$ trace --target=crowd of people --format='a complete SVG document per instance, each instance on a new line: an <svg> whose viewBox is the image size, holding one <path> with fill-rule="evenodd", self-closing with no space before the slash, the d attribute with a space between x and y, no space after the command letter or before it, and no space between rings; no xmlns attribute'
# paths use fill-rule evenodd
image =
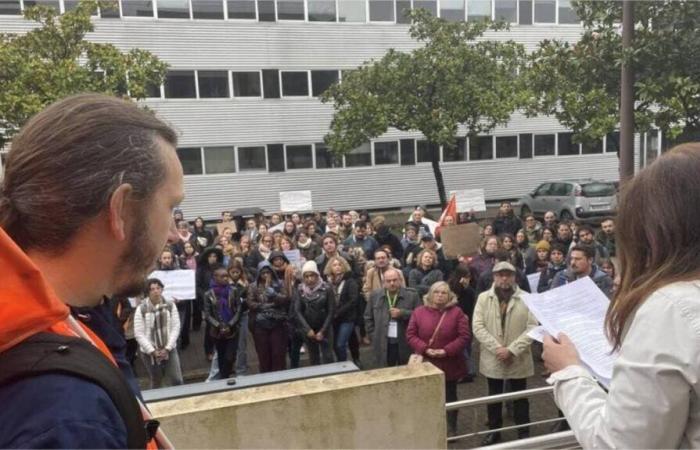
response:
<svg viewBox="0 0 700 450"><path fill-rule="evenodd" d="M522 292L531 292L528 275L540 273L535 289L540 293L588 275L606 295L611 296L616 287L614 219L605 218L597 235L589 225L558 220L553 212L546 212L541 223L533 215L517 218L510 203L503 202L494 221L481 220L482 243L479 254L447 259L435 229L429 226L422 208L416 208L409 220L392 229L384 216L370 217L369 212L337 212L241 217L223 211L220 223L207 225L201 216L188 222L180 209L173 212L179 240L163 249L158 262L158 270L190 269L196 271L196 298L162 301L162 281L150 278L142 303L130 312L127 300L121 300L121 316L130 340L129 360L134 361L137 347L153 388L166 378L170 385L183 383L174 339L179 339L180 350L190 345L189 332L204 327L204 352L211 363L210 380L249 373L246 340L252 336L260 373L300 367L301 354L306 351L310 366L351 359L360 368L375 368L408 364L413 353L433 363L446 373L446 401L457 401L457 382L472 382L478 371L487 378L489 395L526 388L526 379L535 373L528 330L538 324L522 301ZM474 212L444 216L438 228L477 221ZM527 399L514 404L514 422L523 425L529 422ZM499 404L488 407L488 425L492 430L503 426ZM481 345L478 365L472 356L472 335ZM371 346L371 358L363 362L360 357L360 346ZM450 432L456 432L456 411L447 415ZM499 432L486 436L485 445L500 441ZM529 434L525 426L518 431L521 438Z"/></svg>

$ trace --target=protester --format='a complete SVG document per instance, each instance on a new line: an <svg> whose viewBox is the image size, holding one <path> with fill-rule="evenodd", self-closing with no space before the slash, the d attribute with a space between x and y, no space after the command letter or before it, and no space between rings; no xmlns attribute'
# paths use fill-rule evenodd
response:
<svg viewBox="0 0 700 450"><path fill-rule="evenodd" d="M538 242L541 238L542 226L536 219L533 215L529 215L525 217L525 226L520 230L525 233L527 237L529 242Z"/></svg>
<svg viewBox="0 0 700 450"><path fill-rule="evenodd" d="M579 227L577 231L579 245L585 245L593 248L595 252L594 261L599 266L603 260L609 258L609 255L607 250L602 244L595 240L594 236L594 232L592 228L588 226L584 225Z"/></svg>
<svg viewBox="0 0 700 450"><path fill-rule="evenodd" d="M573 235L570 222L563 221L559 223L554 241L559 243L563 245L568 250L572 246L574 233Z"/></svg>
<svg viewBox="0 0 700 450"><path fill-rule="evenodd" d="M420 297L425 295L433 284L444 279L444 275L442 271L437 268L438 262L437 255L434 251L426 249L419 253L417 258L418 262L415 268L409 272L408 286L416 290Z"/></svg>
<svg viewBox="0 0 700 450"><path fill-rule="evenodd" d="M607 218L601 222L601 229L596 236L596 240L607 250L609 257L616 257L615 228L614 220L610 218Z"/></svg>
<svg viewBox="0 0 700 450"><path fill-rule="evenodd" d="M487 377L489 396L504 393L504 386L507 380L511 391L525 390L527 386L527 378L534 375L534 365L531 350L532 339L526 333L537 325L537 320L529 311L522 299L522 292L515 282L515 268L509 262L499 262L493 268L494 283L491 289L479 295L474 312L473 333L480 343L480 373ZM515 425L523 425L529 423L529 402L524 398L513 401ZM488 425L490 429L502 428L502 403L496 403L487 405ZM481 445L491 445L501 441L501 432L487 434ZM521 426L518 430L518 438L529 437L529 429Z"/></svg>
<svg viewBox="0 0 700 450"><path fill-rule="evenodd" d="M543 219L543 228L556 229L557 225L557 221L556 214L552 211L548 211L544 214Z"/></svg>
<svg viewBox="0 0 700 450"><path fill-rule="evenodd" d="M524 271L525 269L525 262L521 252L517 247L515 238L512 234L504 233L502 237L502 243L501 241L502 250L507 251L510 255L510 259L517 269Z"/></svg>
<svg viewBox="0 0 700 450"><path fill-rule="evenodd" d="M332 233L328 233L323 236L322 245L322 253L317 257L315 261L320 272L323 272L329 259L334 256L339 256L345 259L350 265L353 270L353 275L357 278L361 278L363 273L361 269L357 266L354 258L350 254L338 250L338 237Z"/></svg>
<svg viewBox="0 0 700 450"><path fill-rule="evenodd" d="M402 262L404 253L404 248L400 239L392 233L388 225L386 225L386 220L384 216L376 216L371 222L376 232L374 236L380 248L381 247L387 245L391 248L392 256Z"/></svg>
<svg viewBox="0 0 700 450"><path fill-rule="evenodd" d="M359 296L359 287L357 282L352 276L352 272L350 266L342 257L336 256L330 258L324 272L328 283L335 293L336 304L333 321L334 339L334 347L336 356L339 361L347 361L347 348L351 338L354 335L356 340L355 327L357 320L357 314L360 303ZM353 358L357 364L359 359L359 355Z"/></svg>
<svg viewBox="0 0 700 450"><path fill-rule="evenodd" d="M560 272L554 277L551 287L554 288L564 285L581 278L586 277L590 277L593 281L604 294L610 298L613 285L613 280L594 263L595 252L593 248L585 245L577 245L572 248L569 253L570 262L569 263L569 269Z"/></svg>
<svg viewBox="0 0 700 450"><path fill-rule="evenodd" d="M565 257L567 252L563 245L559 243L555 243L551 245L550 258L547 268L541 273L538 285L537 292L544 292L551 289L553 281L557 274L563 271L567 268Z"/></svg>
<svg viewBox="0 0 700 450"><path fill-rule="evenodd" d="M283 236L288 238L292 241L296 240L297 229L297 225L292 221L286 221L284 224L282 232Z"/></svg>
<svg viewBox="0 0 700 450"><path fill-rule="evenodd" d="M195 273L196 291L196 299L193 305L192 322L192 329L195 331L200 331L203 318L203 311L205 294L210 288L212 278L214 269L224 264L224 256L223 251L215 247L212 247L204 250L200 256L197 266L197 272ZM204 342L203 342L205 354L208 360L211 361L215 350L208 323L205 326Z"/></svg>
<svg viewBox="0 0 700 450"><path fill-rule="evenodd" d="M247 260L247 266L251 268L254 272L257 268L263 261L267 261L272 253L274 244L274 237L269 233L261 231L259 243L256 248L251 251L248 259Z"/></svg>
<svg viewBox="0 0 700 450"><path fill-rule="evenodd" d="M175 255L180 256L184 253L184 244L189 243L196 246L197 239L190 231L188 222L182 219L177 225L177 230L179 239L176 243L171 246L172 250L174 251Z"/></svg>
<svg viewBox="0 0 700 450"><path fill-rule="evenodd" d="M249 316L247 304L247 292L249 285L249 277L244 265L240 259L234 259L228 266L227 271L231 282L241 293L240 300L242 304L241 312L238 329L237 349L235 361L235 373L238 375L244 375L248 373L247 348L249 328Z"/></svg>
<svg viewBox="0 0 700 450"><path fill-rule="evenodd" d="M555 235L555 233L554 228L547 227L543 227L542 232L542 237L541 239L546 241L550 243L550 244L554 241Z"/></svg>
<svg viewBox="0 0 700 450"><path fill-rule="evenodd" d="M375 290L383 287L383 276L391 267L389 256L385 250L380 249L374 252L374 265L366 271L362 288L362 293L365 298L368 298L371 293ZM401 280L401 287L406 285L403 274L399 271Z"/></svg>
<svg viewBox="0 0 700 450"><path fill-rule="evenodd" d="M177 306L181 328L179 332L179 349L183 350L187 348L190 343L189 328L191 324L191 317L192 305L194 298L186 299L173 299L173 303ZM185 248L183 245L183 253L181 258L176 258L172 250L168 247L162 251L157 264L157 269L163 271L179 270L186 269L185 260ZM193 243L188 241L186 245L192 253L194 249ZM195 257L190 253L190 260Z"/></svg>
<svg viewBox="0 0 700 450"><path fill-rule="evenodd" d="M507 233L514 235L523 227L521 220L514 213L511 202L505 201L501 203L497 217L493 222L493 226L494 234L500 237L502 234Z"/></svg>
<svg viewBox="0 0 700 450"><path fill-rule="evenodd" d="M500 244L499 239L495 236L490 236L483 239L480 250L480 253L472 259L469 265L474 270L477 280L483 273L490 272L495 262L495 254L498 249L499 251Z"/></svg>
<svg viewBox="0 0 700 450"><path fill-rule="evenodd" d="M261 373L286 369L286 354L288 337L287 332L287 324L290 299L288 293L272 268L269 262L263 260L257 270L256 282L248 288L247 304L249 308L249 320L253 335Z"/></svg>
<svg viewBox="0 0 700 450"><path fill-rule="evenodd" d="M194 220L193 233L195 240L197 250L200 251L212 245L213 245L213 236L212 232L206 229L205 223L203 217L198 217Z"/></svg>
<svg viewBox="0 0 700 450"><path fill-rule="evenodd" d="M488 223L490 224L485 224L482 230L481 229L482 238L486 238L491 236L495 236L494 228L492 224Z"/></svg>
<svg viewBox="0 0 700 450"><path fill-rule="evenodd" d="M138 307L134 316L134 334L139 346L141 357L149 377L149 385L151 389L161 387L164 377L169 385L178 385L183 384L183 380L177 348L177 342L180 330L180 322L178 312L173 302L163 299L162 294L164 286L160 279L148 279L146 284L148 295Z"/></svg>
<svg viewBox="0 0 700 450"><path fill-rule="evenodd" d="M433 235L429 227L423 220L425 215L425 211L421 208L417 206L413 212L410 219L406 224L413 226L417 231L419 239L426 235Z"/></svg>
<svg viewBox="0 0 700 450"><path fill-rule="evenodd" d="M336 301L334 289L322 280L315 261L308 261L302 268L303 282L294 290L293 301L295 316L295 323L299 333L304 336L304 343L308 351L310 365L328 364L334 362L333 349L333 332L332 323L335 313Z"/></svg>
<svg viewBox="0 0 700 450"><path fill-rule="evenodd" d="M384 288L373 291L369 297L364 314L367 335L371 337L371 341L376 367L383 367L403 365L407 363L410 353L405 333L412 311L421 304L419 298L414 290L401 287L401 278L398 270L391 268L384 275Z"/></svg>
<svg viewBox="0 0 700 450"><path fill-rule="evenodd" d="M213 339L216 350L220 378L227 378L232 374L238 348L238 339L240 331L240 321L242 312L245 306L242 300L246 298L246 290L244 286L238 283L231 283L226 267L218 267L213 272L210 290L205 293L204 316L209 325L210 335Z"/></svg>
<svg viewBox="0 0 700 450"><path fill-rule="evenodd" d="M700 315L698 272L700 265L700 251L697 237L698 209L690 206L700 203L697 175L700 170L700 143L680 145L665 153L624 186L618 209L616 242L622 275L622 283L608 310L605 326L613 346L619 353L614 362L609 392L605 392L582 365L575 346L566 335L560 334L556 339L545 337L543 358L552 375L548 381L554 385L555 402L563 411L581 446L585 448L693 448L700 442L698 383L700 356L697 345L700 335L697 319Z"/></svg>
<svg viewBox="0 0 700 450"><path fill-rule="evenodd" d="M536 257L527 264L525 272L527 276L528 275L538 272L542 273L542 272L546 271L549 266L550 260L550 249L551 247L548 241L542 240L536 243L535 252Z"/></svg>
<svg viewBox="0 0 700 450"><path fill-rule="evenodd" d="M348 250L358 247L362 249L366 257L370 259L373 258L374 253L379 247L379 245L373 237L367 234L367 230L368 226L367 222L360 221L355 224L352 236L348 237L343 243L345 249Z"/></svg>
<svg viewBox="0 0 700 450"><path fill-rule="evenodd" d="M458 305L466 316L471 326L474 308L476 303L477 295L475 290L472 285L474 281L474 274L472 269L465 263L460 263L449 277L448 282L450 289L457 297ZM462 381L471 383L476 375L476 365L473 356L471 339L464 350L464 355L467 362L468 372Z"/></svg>
<svg viewBox="0 0 700 450"><path fill-rule="evenodd" d="M419 247L421 243L420 239L418 235L418 229L414 226L409 223L407 223L405 227L405 232L404 236L401 240L401 244L403 248L403 254L404 256L403 261L405 266L407 264L406 259L409 255L414 254L415 249Z"/></svg>
<svg viewBox="0 0 700 450"><path fill-rule="evenodd" d="M457 401L457 381L466 376L468 372L463 353L465 348L469 345L471 337L469 321L458 305L457 297L450 289L446 282L440 281L433 284L424 298L424 306L417 307L411 316L406 332L407 341L414 353L423 356L424 360L431 363L444 372L445 382L446 402L452 402ZM457 425L457 410L447 412L448 426L448 431L451 435L456 433Z"/></svg>
<svg viewBox="0 0 700 450"><path fill-rule="evenodd" d="M312 238L308 232L301 229L297 236L297 247L302 255L306 261L314 261L321 253L321 248L319 244ZM310 230L313 225L315 228L315 224L311 224L306 228ZM322 239L318 236L315 237L320 240Z"/></svg>

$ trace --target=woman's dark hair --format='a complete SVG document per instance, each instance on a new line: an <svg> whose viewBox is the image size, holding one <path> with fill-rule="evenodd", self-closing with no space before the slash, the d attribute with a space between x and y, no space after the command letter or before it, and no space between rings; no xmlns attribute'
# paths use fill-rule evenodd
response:
<svg viewBox="0 0 700 450"><path fill-rule="evenodd" d="M5 167L4 177L0 191L0 225L22 249L41 249L58 255L68 247L80 228L107 208L113 192L121 185L131 184L133 199L142 202L149 200L165 177L161 141L175 148L178 136L169 126L133 102L99 94L79 94L56 102L33 117L13 139ZM142 211L145 218L145 202Z"/></svg>
<svg viewBox="0 0 700 450"><path fill-rule="evenodd" d="M460 282L461 279L465 277L469 277L470 281L469 283L470 287L475 288L477 280L476 271L466 263L460 263L454 270L451 274L448 279L448 284L451 290L456 293L460 292L464 289Z"/></svg>
<svg viewBox="0 0 700 450"><path fill-rule="evenodd" d="M164 289L164 285L160 279L156 278L149 278L148 280L147 278L144 288L144 295L148 296L149 292L152 285L156 285L160 286L161 289Z"/></svg>
<svg viewBox="0 0 700 450"><path fill-rule="evenodd" d="M654 292L671 283L696 279L700 276L700 209L700 189L697 184L700 171L700 143L681 144L668 152L623 185L619 203L616 231L617 254L620 260L621 276L620 287L609 307L606 318L606 329L615 349L620 349L624 331L635 310Z"/></svg>

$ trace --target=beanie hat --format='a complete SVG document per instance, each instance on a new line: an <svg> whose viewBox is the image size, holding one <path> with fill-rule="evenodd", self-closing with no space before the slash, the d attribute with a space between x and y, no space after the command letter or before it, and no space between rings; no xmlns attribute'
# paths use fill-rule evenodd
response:
<svg viewBox="0 0 700 450"><path fill-rule="evenodd" d="M302 275L309 272L312 272L319 276L320 276L320 274L318 270L317 265L315 261L308 261L303 265L302 270Z"/></svg>
<svg viewBox="0 0 700 450"><path fill-rule="evenodd" d="M544 250L548 252L550 251L550 246L549 242L545 240L540 240L536 245L536 251Z"/></svg>

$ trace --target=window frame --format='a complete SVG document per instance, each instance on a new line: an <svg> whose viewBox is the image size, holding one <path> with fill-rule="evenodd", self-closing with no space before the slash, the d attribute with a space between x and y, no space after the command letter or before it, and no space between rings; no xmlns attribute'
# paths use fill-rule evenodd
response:
<svg viewBox="0 0 700 450"><path fill-rule="evenodd" d="M284 163L285 171L292 171L294 172L306 170L315 170L315 145L306 143L288 144L283 144L284 148ZM311 165L310 167L293 167L295 168L289 166L288 147L309 147L310 151L311 161L310 159Z"/></svg>
<svg viewBox="0 0 700 450"><path fill-rule="evenodd" d="M367 0L362 0L362 2L365 6L364 7L364 21L340 21L340 8L341 2L347 1L352 2L357 0L336 0L336 12L337 22L335 23L350 25L366 24L370 23L369 18L369 5Z"/></svg>
<svg viewBox="0 0 700 450"><path fill-rule="evenodd" d="M556 130L551 132L546 132L532 133L532 159L543 158L558 157L557 139L558 133ZM537 155L536 146L535 144L537 136L554 136L554 153L550 155Z"/></svg>
<svg viewBox="0 0 700 450"><path fill-rule="evenodd" d="M235 145L236 166L238 174L251 173L267 173L269 165L267 153L267 144L257 145L250 144L252 145ZM242 169L240 163L240 148L262 148L264 156L265 166L264 168Z"/></svg>
<svg viewBox="0 0 700 450"><path fill-rule="evenodd" d="M495 148L495 136L490 134L486 135L467 136L467 161L471 163L479 163L483 162L496 161ZM491 137L491 154L490 158L478 159L471 159L471 138L483 138L485 137Z"/></svg>
<svg viewBox="0 0 700 450"><path fill-rule="evenodd" d="M400 140L388 139L386 140L371 141L372 166L375 167L381 166L382 167L396 167L400 166L401 161L400 148ZM376 144L383 144L386 143L392 143L396 144L396 163L377 163L376 156Z"/></svg>
<svg viewBox="0 0 700 450"><path fill-rule="evenodd" d="M250 0L253 2L255 18L231 18L229 12L228 4L228 0L224 0L225 20L235 22L246 22L250 23L259 21L258 10L258 4L257 0Z"/></svg>
<svg viewBox="0 0 700 450"><path fill-rule="evenodd" d="M296 70L292 69L284 70L281 69L278 71L279 75L279 80L280 98L282 99L289 98L294 99L313 98L311 94L312 94L311 78L310 70ZM284 79L283 73L306 73L307 89L307 95L285 95L283 87L284 85L283 79Z"/></svg>
<svg viewBox="0 0 700 450"><path fill-rule="evenodd" d="M516 133L517 134L497 135L494 136L494 160L520 160L520 135ZM508 156L498 157L498 142L499 138L515 138L515 149L516 151L514 156Z"/></svg>
<svg viewBox="0 0 700 450"><path fill-rule="evenodd" d="M211 100L214 101L229 100L233 98L232 94L232 79L230 70L219 70L213 69L211 70L207 69L205 70L197 70L196 78L197 84L197 99L201 99L209 101ZM204 72L225 72L227 77L226 81L228 92L228 96L224 97L202 97L199 82L199 71Z"/></svg>
<svg viewBox="0 0 700 450"><path fill-rule="evenodd" d="M512 26L519 25L520 17L520 0L514 0L515 2L516 7L515 12L515 21L511 22L507 22ZM492 20L498 20L496 17L496 2L500 0L492 0Z"/></svg>
<svg viewBox="0 0 700 450"><path fill-rule="evenodd" d="M199 94L199 89L197 73L198 71L194 69L178 69L169 70L166 74L163 83L163 89L162 87L163 95L163 99L168 100L177 100L175 101L184 100L196 100L200 99ZM194 76L195 97L167 97L166 94L166 88L165 88L169 72L193 72Z"/></svg>
<svg viewBox="0 0 700 450"><path fill-rule="evenodd" d="M157 0L143 0L146 1L150 1L152 6L152 13L150 17L146 16L128 16L124 15L124 11L123 4L124 0L119 0L120 10L120 19L135 20L158 20L157 13ZM190 2L190 12L191 10L191 0ZM63 1L60 2L63 4Z"/></svg>
<svg viewBox="0 0 700 450"><path fill-rule="evenodd" d="M293 1L301 1L302 7L302 19L280 19L279 14L280 9L279 6L280 2L284 3L284 0L275 0L275 16L276 22L283 23L304 23L308 22L308 11L307 0L290 0ZM256 3L257 6L257 0Z"/></svg>
<svg viewBox="0 0 700 450"><path fill-rule="evenodd" d="M235 100L242 100L244 101L248 99L263 99L264 97L262 73L262 69L258 70L230 70L230 88L231 98ZM234 73L258 73L258 78L260 95L256 96L237 96L234 89L235 85L234 80Z"/></svg>
<svg viewBox="0 0 700 450"><path fill-rule="evenodd" d="M533 0L532 7L532 26L558 26L558 10L559 0ZM542 2L545 1L554 1L554 22L539 22L535 20L536 18L537 2Z"/></svg>
<svg viewBox="0 0 700 450"><path fill-rule="evenodd" d="M194 15L195 11L193 2L190 0L190 14L191 20L210 21L215 21L219 20L223 21L227 20L227 3L225 0L221 0L222 6L222 13L223 17L219 19L220 18L196 18Z"/></svg>
<svg viewBox="0 0 700 450"><path fill-rule="evenodd" d="M161 0L155 0L154 9L154 15L157 20L164 20L168 21L171 20L173 21L192 20L193 18L192 4L191 0L187 0L188 10L188 18L172 18L174 17L161 18L158 12L158 4Z"/></svg>
<svg viewBox="0 0 700 450"><path fill-rule="evenodd" d="M187 177L191 177L204 176L205 174L205 164L202 146L196 146L188 146L176 147L176 151L178 159L183 167L183 176ZM181 149L198 149L199 153L199 159L200 163L201 173L197 173L187 174L185 169L185 165L183 164L179 154L177 151Z"/></svg>
<svg viewBox="0 0 700 450"><path fill-rule="evenodd" d="M309 15L309 3L308 5L309 0L304 0L305 6L305 23L319 24L318 23L324 24L335 23L339 23L338 6L338 0L331 0L335 6L335 16L333 21L326 21L310 20Z"/></svg>
<svg viewBox="0 0 700 450"><path fill-rule="evenodd" d="M202 146L201 149L203 165L203 174L211 176L223 176L238 173L238 167L237 154L234 145L208 145L206 146ZM206 149L210 149L212 148L220 149L225 148L231 150L233 161L234 170L231 172L209 173L207 168L206 159Z"/></svg>
<svg viewBox="0 0 700 450"><path fill-rule="evenodd" d="M384 1L392 3L392 13L393 19L390 21L384 21L372 20L371 17L370 5L372 0L364 0L366 7L366 24L381 24L385 25L390 24L396 24L396 4L395 0L373 0L376 1Z"/></svg>

